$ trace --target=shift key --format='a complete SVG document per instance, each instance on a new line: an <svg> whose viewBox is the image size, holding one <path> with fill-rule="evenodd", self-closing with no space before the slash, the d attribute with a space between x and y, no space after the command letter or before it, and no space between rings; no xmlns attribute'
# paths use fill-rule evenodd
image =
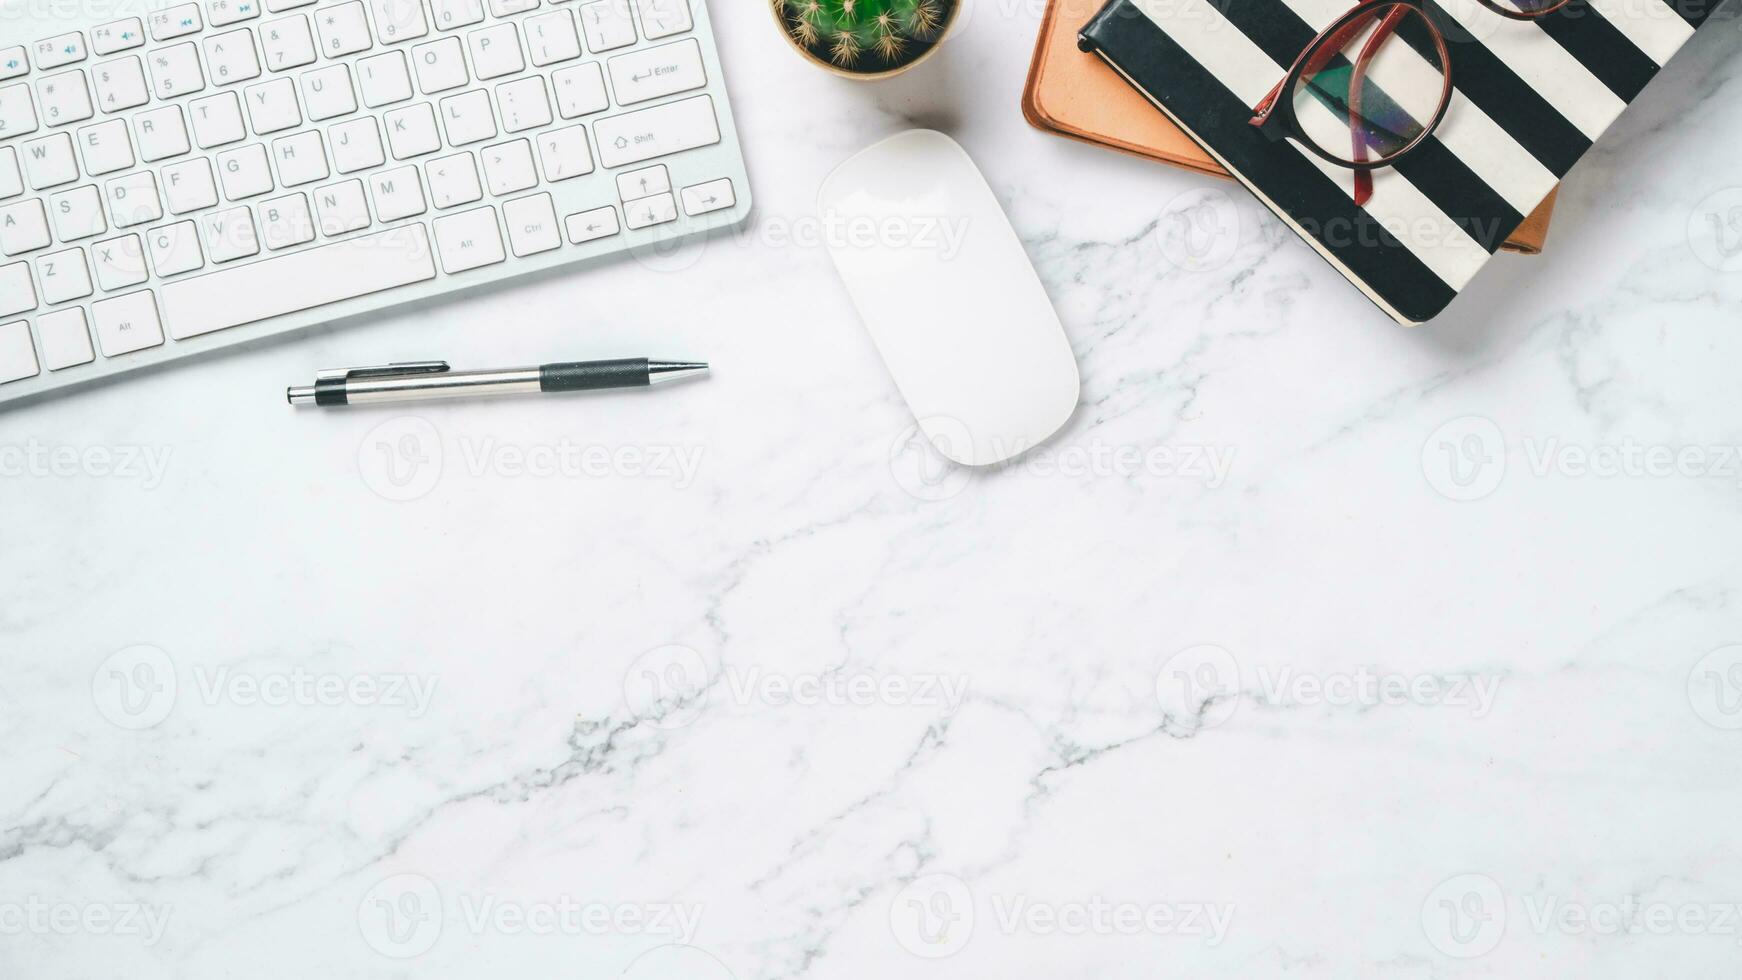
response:
<svg viewBox="0 0 1742 980"><path fill-rule="evenodd" d="M601 162L608 169L717 143L720 135L711 96L704 95L599 120L594 126Z"/></svg>

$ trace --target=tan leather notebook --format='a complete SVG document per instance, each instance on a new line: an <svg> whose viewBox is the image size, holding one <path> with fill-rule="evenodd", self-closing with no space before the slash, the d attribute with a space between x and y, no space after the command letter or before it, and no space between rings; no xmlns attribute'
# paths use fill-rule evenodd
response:
<svg viewBox="0 0 1742 980"><path fill-rule="evenodd" d="M1174 124L1121 79L1099 58L1077 49L1077 32L1100 8L1103 0L1049 0L1024 91L1023 112L1036 128L1156 160L1182 168L1225 178L1228 174ZM1543 246L1555 201L1553 192L1523 222L1503 246L1507 251L1537 255Z"/></svg>

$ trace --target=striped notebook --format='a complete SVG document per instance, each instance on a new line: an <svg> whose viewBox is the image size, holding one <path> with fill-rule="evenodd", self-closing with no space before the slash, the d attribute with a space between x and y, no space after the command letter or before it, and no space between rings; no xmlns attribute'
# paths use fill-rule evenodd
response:
<svg viewBox="0 0 1742 980"><path fill-rule="evenodd" d="M1080 31L1080 46L1099 55L1182 128L1371 299L1400 323L1421 323L1440 313L1705 19L1719 0L1579 0L1540 21L1509 21L1472 0L1425 0L1447 40L1454 91L1446 117L1428 143L1375 176L1373 196L1362 206L1355 205L1350 171L1324 162L1292 141L1273 141L1248 123L1252 111L1316 35L1353 7L1352 0L1112 0Z"/></svg>

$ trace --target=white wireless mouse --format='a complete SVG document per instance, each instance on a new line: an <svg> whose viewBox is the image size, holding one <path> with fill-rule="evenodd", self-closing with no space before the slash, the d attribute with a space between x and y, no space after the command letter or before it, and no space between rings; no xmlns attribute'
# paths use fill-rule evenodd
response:
<svg viewBox="0 0 1742 980"><path fill-rule="evenodd" d="M1063 328L1015 233L978 168L960 145L942 132L912 129L876 143L839 165L824 182L817 198L831 257L894 380L926 436L944 457L965 465L982 466L1005 461L1043 442L1068 420L1079 398L1079 374Z"/></svg>

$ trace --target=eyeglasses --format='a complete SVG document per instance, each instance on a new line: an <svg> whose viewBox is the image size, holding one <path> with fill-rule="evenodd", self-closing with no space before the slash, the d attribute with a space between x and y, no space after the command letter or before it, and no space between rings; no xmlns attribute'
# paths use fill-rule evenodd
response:
<svg viewBox="0 0 1742 980"><path fill-rule="evenodd" d="M1296 60L1284 78L1255 108L1251 123L1273 139L1293 137L1322 160L1354 171L1356 205L1365 204L1372 194L1372 170L1393 165L1423 144L1446 115L1453 87L1449 52L1444 34L1429 15L1423 0L1364 0L1316 36ZM1508 19L1527 21L1547 16L1565 7L1572 0L1478 0L1483 6Z"/></svg>

